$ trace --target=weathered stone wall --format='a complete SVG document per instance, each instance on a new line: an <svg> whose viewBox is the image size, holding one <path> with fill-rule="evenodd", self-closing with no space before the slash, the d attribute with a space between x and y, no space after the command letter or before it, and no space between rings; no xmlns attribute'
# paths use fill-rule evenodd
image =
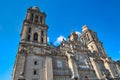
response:
<svg viewBox="0 0 120 80"><path fill-rule="evenodd" d="M23 54L17 54L16 61L14 67L13 79L11 80L19 80L17 79L23 77L24 79L24 69L25 71L24 67L25 69L26 56Z"/></svg>

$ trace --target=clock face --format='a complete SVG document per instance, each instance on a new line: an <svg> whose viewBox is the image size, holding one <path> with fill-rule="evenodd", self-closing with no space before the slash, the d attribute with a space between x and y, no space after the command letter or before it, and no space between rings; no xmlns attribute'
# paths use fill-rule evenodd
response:
<svg viewBox="0 0 120 80"><path fill-rule="evenodd" d="M34 49L33 47L33 52L38 53L42 52L41 51L41 48L39 48L35 47Z"/></svg>
<svg viewBox="0 0 120 80"><path fill-rule="evenodd" d="M60 68L62 67L62 62L58 60L57 61L57 67Z"/></svg>

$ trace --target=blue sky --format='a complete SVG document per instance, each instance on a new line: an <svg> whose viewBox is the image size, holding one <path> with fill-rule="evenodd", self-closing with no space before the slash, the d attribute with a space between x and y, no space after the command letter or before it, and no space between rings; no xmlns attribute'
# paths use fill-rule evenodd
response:
<svg viewBox="0 0 120 80"><path fill-rule="evenodd" d="M120 0L1 0L0 3L0 45L1 43L0 50L0 56L1 54L0 61L0 80L11 80L11 78L13 67L14 64L20 38L20 34L23 22L24 18L25 19L27 8L28 8L35 5L39 6L40 10L43 11L47 14L46 22L49 27L48 33L49 41L55 43L58 37L59 38L61 36L65 37L67 40L67 38L72 31L76 31L81 32L81 29L84 24L88 25L90 29L96 31L99 38L103 43L104 45L104 47L108 55L114 60L119 60L120 58L120 46L119 48L120 42Z"/></svg>

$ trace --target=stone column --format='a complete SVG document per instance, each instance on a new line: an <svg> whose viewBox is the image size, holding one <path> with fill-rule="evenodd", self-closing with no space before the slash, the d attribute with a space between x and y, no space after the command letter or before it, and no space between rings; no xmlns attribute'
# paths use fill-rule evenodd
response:
<svg viewBox="0 0 120 80"><path fill-rule="evenodd" d="M117 68L119 77L120 77L120 70L119 65L115 64Z"/></svg>
<svg viewBox="0 0 120 80"><path fill-rule="evenodd" d="M111 77L115 77L114 76L111 70L110 63L109 62L104 60L104 64L105 68L109 70ZM110 76L109 75L109 77L110 77Z"/></svg>
<svg viewBox="0 0 120 80"><path fill-rule="evenodd" d="M45 75L46 79L47 80L53 80L53 69L52 62L52 58L48 56L46 56L45 67L45 73L46 77Z"/></svg>
<svg viewBox="0 0 120 80"><path fill-rule="evenodd" d="M44 33L43 39L44 39L43 43L46 44L47 42L47 34L45 30Z"/></svg>
<svg viewBox="0 0 120 80"><path fill-rule="evenodd" d="M22 33L21 40L27 40L27 38L28 26L24 26L23 29Z"/></svg>
<svg viewBox="0 0 120 80"><path fill-rule="evenodd" d="M43 16L42 24L45 24L45 16Z"/></svg>
<svg viewBox="0 0 120 80"><path fill-rule="evenodd" d="M27 20L30 20L31 16L31 14L29 13L27 13Z"/></svg>
<svg viewBox="0 0 120 80"><path fill-rule="evenodd" d="M41 33L40 32L42 31L39 31L38 34L38 43L41 43Z"/></svg>
<svg viewBox="0 0 120 80"><path fill-rule="evenodd" d="M32 31L31 31L31 35L30 39L33 43L34 32Z"/></svg>
<svg viewBox="0 0 120 80"><path fill-rule="evenodd" d="M92 58L90 58L90 60L94 69L95 72L98 79L102 79L102 75L97 62Z"/></svg>

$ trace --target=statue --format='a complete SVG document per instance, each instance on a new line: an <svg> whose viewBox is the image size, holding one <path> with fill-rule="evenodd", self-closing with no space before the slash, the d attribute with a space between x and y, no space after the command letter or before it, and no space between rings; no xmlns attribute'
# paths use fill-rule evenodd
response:
<svg viewBox="0 0 120 80"><path fill-rule="evenodd" d="M73 54L69 53L66 51L66 55L68 60L68 64L70 69L72 73L72 80L78 80L79 78L77 67L75 60L75 56Z"/></svg>

